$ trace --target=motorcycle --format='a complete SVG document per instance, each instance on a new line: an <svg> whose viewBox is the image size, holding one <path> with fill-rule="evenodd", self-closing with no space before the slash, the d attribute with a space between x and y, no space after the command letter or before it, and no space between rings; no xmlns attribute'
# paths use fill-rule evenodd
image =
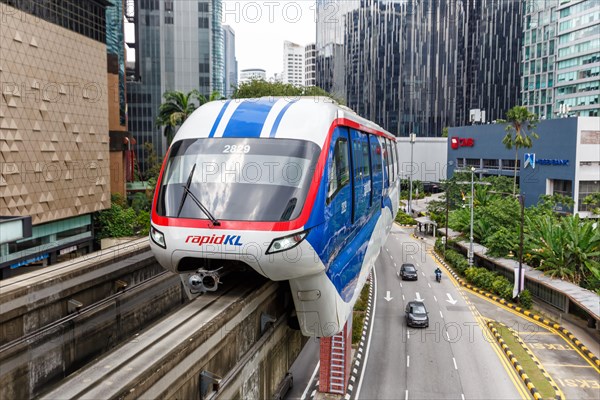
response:
<svg viewBox="0 0 600 400"><path fill-rule="evenodd" d="M441 278L442 276L441 272L436 272L436 280L437 282L441 282Z"/></svg>

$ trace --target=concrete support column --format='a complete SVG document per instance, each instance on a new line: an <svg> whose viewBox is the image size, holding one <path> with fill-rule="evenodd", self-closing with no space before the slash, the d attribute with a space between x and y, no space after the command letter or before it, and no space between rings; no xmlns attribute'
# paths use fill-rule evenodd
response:
<svg viewBox="0 0 600 400"><path fill-rule="evenodd" d="M323 393L327 393L345 395L350 373L351 362L352 326L352 317L350 317L341 332L331 337L320 338L320 360L319 383L319 391Z"/></svg>

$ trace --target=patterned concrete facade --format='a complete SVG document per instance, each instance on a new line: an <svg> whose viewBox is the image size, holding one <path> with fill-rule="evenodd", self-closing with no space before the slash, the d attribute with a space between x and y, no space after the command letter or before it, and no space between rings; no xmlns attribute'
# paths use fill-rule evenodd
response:
<svg viewBox="0 0 600 400"><path fill-rule="evenodd" d="M0 29L0 214L4 216L17 216L30 215L34 225L84 214L110 207L109 153L106 45L3 4Z"/></svg>

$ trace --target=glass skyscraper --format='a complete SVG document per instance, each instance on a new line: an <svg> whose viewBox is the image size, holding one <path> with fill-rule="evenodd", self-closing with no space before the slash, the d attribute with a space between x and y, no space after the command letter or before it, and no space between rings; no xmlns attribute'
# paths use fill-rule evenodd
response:
<svg viewBox="0 0 600 400"><path fill-rule="evenodd" d="M543 118L554 118L568 115L589 116L598 116L600 112L599 96L600 91L600 4L597 0L537 0L529 2L526 9L522 57L523 56L522 102L532 112Z"/></svg>
<svg viewBox="0 0 600 400"><path fill-rule="evenodd" d="M221 33L220 9L221 0L135 0L136 36L135 53L140 75L127 82L128 113L129 129L136 141L136 157L142 174L147 168L147 155L144 149L144 143L151 142L160 158L165 153L167 144L161 128L156 127L155 121L164 91L173 90L187 92L196 89L208 98L213 90L223 91L222 33L215 34L216 25Z"/></svg>
<svg viewBox="0 0 600 400"><path fill-rule="evenodd" d="M520 72L519 55L521 36L522 3L517 0L428 0L396 1L361 0L357 1L318 1L317 6L317 85L346 100L348 105L362 115L373 120L388 130L402 136L415 133L419 136L440 136L444 127L462 125L470 123L469 110L476 109L484 110L488 121L505 117L506 111L519 102Z"/></svg>

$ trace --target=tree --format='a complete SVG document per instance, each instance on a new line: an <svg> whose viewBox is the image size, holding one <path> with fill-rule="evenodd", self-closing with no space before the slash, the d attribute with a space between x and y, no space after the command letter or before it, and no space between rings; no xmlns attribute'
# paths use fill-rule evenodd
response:
<svg viewBox="0 0 600 400"><path fill-rule="evenodd" d="M449 131L448 127L444 127L442 130L442 137L446 137L447 139Z"/></svg>
<svg viewBox="0 0 600 400"><path fill-rule="evenodd" d="M583 199L583 204L588 206L589 211L593 214L600 215L600 192L590 194Z"/></svg>
<svg viewBox="0 0 600 400"><path fill-rule="evenodd" d="M515 106L507 112L507 120L500 120L500 122L508 123L505 129L507 133L501 142L506 146L507 149L515 149L515 158L513 192L514 196L516 193L516 186L517 168L519 157L519 148L532 148L532 138L536 138L540 137L532 130L536 127L538 120L537 115L529 112L525 106Z"/></svg>
<svg viewBox="0 0 600 400"><path fill-rule="evenodd" d="M318 87L313 86L307 87L298 87L291 84L279 82L270 82L260 79L256 79L248 82L241 83L234 91L232 98L236 99L247 98L272 97L279 96L287 97L291 99L304 96L319 96L328 97L340 104L344 104L340 100L335 98L324 90Z"/></svg>
<svg viewBox="0 0 600 400"><path fill-rule="evenodd" d="M166 91L163 95L165 101L159 107L158 115L156 121L157 127L164 127L164 135L166 136L168 145L170 144L178 127L194 112L197 107L207 102L207 99L195 89L187 93L177 91ZM218 92L211 93L211 101L213 97L220 98ZM196 100L198 104L193 101Z"/></svg>

